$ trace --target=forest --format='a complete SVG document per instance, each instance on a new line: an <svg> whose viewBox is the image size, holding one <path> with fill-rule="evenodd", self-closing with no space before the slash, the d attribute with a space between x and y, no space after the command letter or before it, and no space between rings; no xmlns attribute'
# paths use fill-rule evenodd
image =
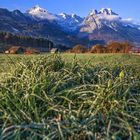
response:
<svg viewBox="0 0 140 140"><path fill-rule="evenodd" d="M27 36L18 36L8 32L0 32L0 52L4 52L4 51L12 46L19 46L26 47L35 48L42 51L47 51L49 49L53 48L53 44L54 46L53 42L49 41L48 39L42 38L38 38Z"/></svg>

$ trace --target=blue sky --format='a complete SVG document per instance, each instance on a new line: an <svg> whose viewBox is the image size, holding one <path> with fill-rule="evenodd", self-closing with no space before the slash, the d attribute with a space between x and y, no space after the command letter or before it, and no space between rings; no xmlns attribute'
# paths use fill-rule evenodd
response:
<svg viewBox="0 0 140 140"><path fill-rule="evenodd" d="M70 13L75 13L81 16L86 16L89 12L90 10L95 9L99 10L100 9L103 7L106 8L111 8L115 12L122 16L120 17L127 18L132 18L135 20L140 21L140 0L4 0L0 3L0 7L5 8L7 8L11 10L18 9L22 11L23 12L28 9L36 5L38 5L42 7L55 14L63 12Z"/></svg>

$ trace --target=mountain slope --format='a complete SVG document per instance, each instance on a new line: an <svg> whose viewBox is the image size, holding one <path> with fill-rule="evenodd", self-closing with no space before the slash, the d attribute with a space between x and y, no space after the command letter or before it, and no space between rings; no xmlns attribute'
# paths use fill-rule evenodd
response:
<svg viewBox="0 0 140 140"><path fill-rule="evenodd" d="M74 45L79 42L83 42L76 38L75 36L71 35L66 32L64 32L58 24L54 21L46 19L42 20L37 20L26 14L24 14L17 10L11 12L6 9L4 9L0 8L0 31L3 32L9 32L13 33L17 35L21 35L37 37L42 37L50 40L54 42L54 44L61 44L65 45L69 47Z"/></svg>
<svg viewBox="0 0 140 140"><path fill-rule="evenodd" d="M83 18L74 14L70 14L62 13L57 15L49 12L46 10L38 6L36 6L26 11L28 12L24 13L23 13L18 10L10 11L9 10L0 8L0 31L11 32L17 35L23 35L37 37L42 37L50 40L54 42L54 44L62 44L71 47L76 44L92 45L98 43L103 43L114 40L117 41L130 41L134 43L140 44L140 26L131 22L127 20L122 19L121 17L110 9L109 8L107 9L103 8L99 11L95 10L93 10L89 13L87 17Z"/></svg>
<svg viewBox="0 0 140 140"><path fill-rule="evenodd" d="M79 26L80 26L84 19L79 16L75 15L77 14L72 14L60 13L58 16L58 18L57 23L64 29L62 30L72 32L76 31Z"/></svg>
<svg viewBox="0 0 140 140"><path fill-rule="evenodd" d="M84 37L82 36L87 36L90 40L95 39L102 39L106 41L114 40L119 41L123 41L140 42L139 37L140 39L140 30L137 28L139 27L137 24L137 26L132 23L129 23L124 20L118 15L110 9L105 9L103 8L99 11L95 10L91 11L87 17L84 20L82 24L82 25L79 30L79 34L77 35Z"/></svg>
<svg viewBox="0 0 140 140"><path fill-rule="evenodd" d="M27 10L26 14L35 19L39 21L45 20L54 21L62 28L62 30L70 32L75 31L79 25L83 22L83 18L80 18L82 17L75 15L77 14L71 14L61 13L57 15L53 14L49 12L45 9L40 7L38 5L34 7L28 10Z"/></svg>

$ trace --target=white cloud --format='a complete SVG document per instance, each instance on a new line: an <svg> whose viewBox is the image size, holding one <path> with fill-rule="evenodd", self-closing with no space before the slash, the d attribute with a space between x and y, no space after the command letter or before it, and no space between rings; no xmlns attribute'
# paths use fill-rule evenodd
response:
<svg viewBox="0 0 140 140"><path fill-rule="evenodd" d="M140 21L137 21L131 18L126 18L128 19L122 19L122 21L127 23L130 24L140 25Z"/></svg>

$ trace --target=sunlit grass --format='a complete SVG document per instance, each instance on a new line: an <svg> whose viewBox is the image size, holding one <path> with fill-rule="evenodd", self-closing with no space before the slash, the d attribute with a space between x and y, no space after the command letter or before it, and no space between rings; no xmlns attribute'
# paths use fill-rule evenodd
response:
<svg viewBox="0 0 140 140"><path fill-rule="evenodd" d="M103 55L91 55L93 54L79 55L70 54L52 55L45 54L43 55L36 55L26 56L22 55L18 56L17 55L6 57L8 56L0 56L1 68L1 72L6 76L1 77L0 90L0 139L61 139L72 139L90 139L139 139L140 135L140 61L140 57L120 54L121 55L111 55L107 54ZM5 66L5 70L1 67Z"/></svg>

